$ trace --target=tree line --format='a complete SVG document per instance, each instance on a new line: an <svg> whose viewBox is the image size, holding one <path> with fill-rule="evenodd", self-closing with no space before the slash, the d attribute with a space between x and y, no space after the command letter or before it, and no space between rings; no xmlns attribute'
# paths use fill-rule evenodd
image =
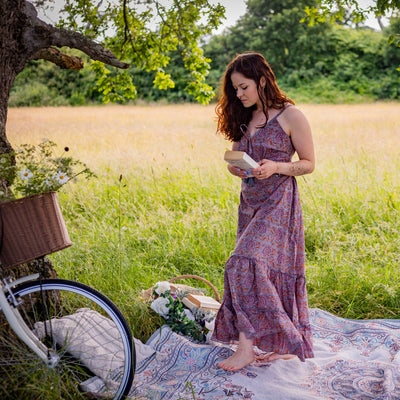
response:
<svg viewBox="0 0 400 400"><path fill-rule="evenodd" d="M397 42L389 44L389 38L400 31L400 16L390 17L390 24L379 31L367 27L350 19L334 23L322 22L315 24L307 20L304 8L318 4L312 0L247 0L247 12L237 21L236 25L217 35L203 37L201 46L211 66L206 83L216 89L217 96L221 77L229 61L238 53L251 50L262 53L267 59L277 76L279 85L297 102L329 103L400 99L400 50ZM10 106L78 105L102 102L102 92L95 86L98 78L88 62L81 71L60 70L57 66L40 60L31 62L18 76L11 90L9 102ZM187 102L195 100L186 90L190 73L177 55L171 54L171 60L162 73L170 74L175 85L162 90L154 86L155 72L144 70L136 66L130 67L126 72L134 77L138 100L147 101Z"/></svg>

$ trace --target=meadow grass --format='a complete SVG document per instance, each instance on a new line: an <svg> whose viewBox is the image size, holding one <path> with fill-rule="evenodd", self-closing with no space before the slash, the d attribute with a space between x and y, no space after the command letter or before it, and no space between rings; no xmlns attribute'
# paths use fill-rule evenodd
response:
<svg viewBox="0 0 400 400"><path fill-rule="evenodd" d="M60 276L89 284L109 296L122 310L131 324L135 336L145 341L161 321L139 298L141 290L152 286L158 281L184 274L198 274L214 284L222 295L224 264L234 248L240 181L228 173L222 158L223 150L231 145L215 134L214 106L186 105L155 105L150 106L112 106L65 108L30 108L10 109L7 127L8 136L15 149L21 143L37 143L44 137L54 140L60 147L69 146L71 155L87 163L97 174L97 178L67 186L59 193L59 199L74 246L50 256ZM317 159L316 169L313 174L298 178L304 214L307 259L306 263L310 306L321 308L347 318L400 318L400 283L399 196L400 105L395 102L359 105L300 105L312 125ZM198 282L185 282L200 287Z"/></svg>

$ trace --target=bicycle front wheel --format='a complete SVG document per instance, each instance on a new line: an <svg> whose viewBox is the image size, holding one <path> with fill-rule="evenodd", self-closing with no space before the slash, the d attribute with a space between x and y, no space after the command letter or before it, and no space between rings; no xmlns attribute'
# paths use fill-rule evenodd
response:
<svg viewBox="0 0 400 400"><path fill-rule="evenodd" d="M60 279L47 279L49 280L27 282L13 289L14 296L21 301L19 311L24 321L31 331L50 349L49 354L50 362L43 362L11 333L0 337L0 361L1 375L9 375L1 381L12 383L1 398L58 399L101 398L124 399L129 392L132 385L135 366L135 358L133 341L131 331L123 315L111 301L99 292L90 287L77 282Z"/></svg>

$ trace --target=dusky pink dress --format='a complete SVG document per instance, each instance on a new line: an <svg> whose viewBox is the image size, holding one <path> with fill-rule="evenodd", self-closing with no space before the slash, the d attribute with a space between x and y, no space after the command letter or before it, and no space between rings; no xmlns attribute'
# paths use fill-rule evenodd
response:
<svg viewBox="0 0 400 400"><path fill-rule="evenodd" d="M254 345L263 351L297 355L302 361L313 356L312 336L309 319L305 272L305 251L302 212L297 184L295 177L275 174L266 180L244 179L241 188L236 246L225 267L224 293L221 307L216 317L213 340L228 344L238 342L239 332L244 332L248 339L253 339ZM281 127L277 119L284 109L251 137L246 133L239 142L238 150L246 151L256 161L267 159L279 162L290 162L295 151L290 138Z"/></svg>

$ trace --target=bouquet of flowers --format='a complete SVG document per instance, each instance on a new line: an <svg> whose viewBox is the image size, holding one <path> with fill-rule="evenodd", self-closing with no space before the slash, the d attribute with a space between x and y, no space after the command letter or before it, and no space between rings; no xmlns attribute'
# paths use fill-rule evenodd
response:
<svg viewBox="0 0 400 400"><path fill-rule="evenodd" d="M58 190L65 184L80 175L84 175L87 179L95 174L83 163L70 157L66 157L64 154L57 156L53 154L57 146L54 142L44 139L38 146L28 144L24 144L15 152L0 155L0 180L3 184L0 187L0 200L6 200L14 196L21 197ZM69 152L69 148L65 146L63 153ZM9 188L11 188L13 196L11 194ZM75 170L79 168L79 172Z"/></svg>
<svg viewBox="0 0 400 400"><path fill-rule="evenodd" d="M187 294L183 292L172 293L170 285L168 281L156 282L154 293L156 299L152 301L150 307L165 319L167 324L174 332L190 337L194 340L202 343L209 342L213 329L213 325L216 314L214 311L207 311L197 308L189 309L182 303L181 299Z"/></svg>

